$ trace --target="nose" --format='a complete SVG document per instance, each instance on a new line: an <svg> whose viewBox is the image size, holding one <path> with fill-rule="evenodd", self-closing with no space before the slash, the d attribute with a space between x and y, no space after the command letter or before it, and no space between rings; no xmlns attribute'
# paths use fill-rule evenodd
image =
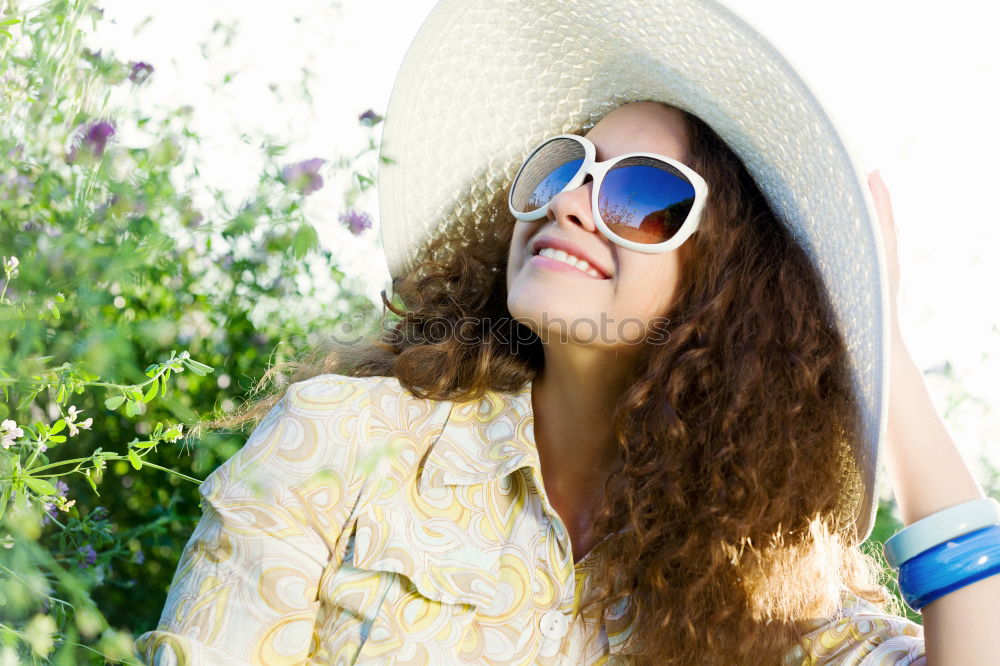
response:
<svg viewBox="0 0 1000 666"><path fill-rule="evenodd" d="M561 192L552 198L549 204L548 219L556 221L558 225L567 224L577 225L590 232L598 232L594 221L591 203L592 196L593 178L587 174L583 183L574 189Z"/></svg>

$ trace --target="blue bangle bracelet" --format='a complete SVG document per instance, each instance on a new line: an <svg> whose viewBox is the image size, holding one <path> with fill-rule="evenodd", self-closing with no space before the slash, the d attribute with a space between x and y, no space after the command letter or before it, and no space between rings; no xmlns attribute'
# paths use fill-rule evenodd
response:
<svg viewBox="0 0 1000 666"><path fill-rule="evenodd" d="M898 569L902 563L922 552L954 538L994 524L1000 524L1000 504L994 498L984 497L957 504L931 514L905 527L884 542L884 553L888 564L894 569Z"/></svg>
<svg viewBox="0 0 1000 666"><path fill-rule="evenodd" d="M903 563L899 570L898 582L901 594L907 605L915 611L919 611L922 607L948 593L987 577L1000 573L1000 525L992 525L949 540L930 549Z"/></svg>

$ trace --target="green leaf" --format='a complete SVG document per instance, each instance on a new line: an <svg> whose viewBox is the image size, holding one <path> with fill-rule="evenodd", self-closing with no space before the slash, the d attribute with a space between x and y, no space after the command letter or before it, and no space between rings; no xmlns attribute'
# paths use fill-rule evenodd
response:
<svg viewBox="0 0 1000 666"><path fill-rule="evenodd" d="M16 24L21 22L21 19L12 18L0 20L0 26L8 26Z"/></svg>
<svg viewBox="0 0 1000 666"><path fill-rule="evenodd" d="M158 368L158 364L152 364L146 368L144 372L145 372L146 376L151 377L155 376Z"/></svg>
<svg viewBox="0 0 1000 666"><path fill-rule="evenodd" d="M99 498L100 496L96 484L92 478L89 474L90 470L87 470L85 477L89 483L95 493Z"/></svg>
<svg viewBox="0 0 1000 666"><path fill-rule="evenodd" d="M158 442L151 440L147 440L143 441L136 441L133 445L137 448L147 449L155 446Z"/></svg>
<svg viewBox="0 0 1000 666"><path fill-rule="evenodd" d="M57 435L59 436L49 436L48 441L55 443L62 443L66 441L66 437L61 435Z"/></svg>
<svg viewBox="0 0 1000 666"><path fill-rule="evenodd" d="M57 393L56 399L57 403L61 403L65 402L66 396L66 388L65 384L61 384Z"/></svg>
<svg viewBox="0 0 1000 666"><path fill-rule="evenodd" d="M318 235L315 229L312 225L306 223L301 225L293 237L292 244L293 255L298 259L302 258L311 250L318 246Z"/></svg>
<svg viewBox="0 0 1000 666"><path fill-rule="evenodd" d="M151 384L145 395L143 396L142 401L147 403L153 399L157 395L157 391L159 384L158 380L151 383Z"/></svg>
<svg viewBox="0 0 1000 666"><path fill-rule="evenodd" d="M31 404L38 392L30 393L32 392L27 392L23 400L18 405L16 409L20 411L26 408L28 404Z"/></svg>
<svg viewBox="0 0 1000 666"><path fill-rule="evenodd" d="M56 494L55 486L46 480L45 479L28 476L24 478L25 483L33 490L41 495L52 495Z"/></svg>
<svg viewBox="0 0 1000 666"><path fill-rule="evenodd" d="M53 315L54 318L58 320L60 317L60 312L59 307L53 304L51 311Z"/></svg>
<svg viewBox="0 0 1000 666"><path fill-rule="evenodd" d="M56 434L62 431L66 425L66 421L64 419L60 419L52 425L50 430L50 434Z"/></svg>
<svg viewBox="0 0 1000 666"><path fill-rule="evenodd" d="M5 483L1 489L0 487L0 521L3 518L10 495L13 484Z"/></svg>
<svg viewBox="0 0 1000 666"><path fill-rule="evenodd" d="M127 400L125 411L127 416L135 416L139 413L138 402L133 400Z"/></svg>
<svg viewBox="0 0 1000 666"><path fill-rule="evenodd" d="M127 455L129 460L134 468L134 469L139 470L141 469L142 463L140 458L137 453L133 450L129 450Z"/></svg>
<svg viewBox="0 0 1000 666"><path fill-rule="evenodd" d="M200 376L204 376L209 373L214 371L213 367L203 364L192 359L185 359L184 362L192 372Z"/></svg>
<svg viewBox="0 0 1000 666"><path fill-rule="evenodd" d="M125 396L116 396L106 399L105 403L105 407L110 410L114 410L121 406L121 405L125 400Z"/></svg>

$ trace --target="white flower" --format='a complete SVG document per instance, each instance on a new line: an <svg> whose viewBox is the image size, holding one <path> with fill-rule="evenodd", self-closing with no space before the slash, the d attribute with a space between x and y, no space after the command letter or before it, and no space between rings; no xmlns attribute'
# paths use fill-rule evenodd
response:
<svg viewBox="0 0 1000 666"><path fill-rule="evenodd" d="M19 260L15 255L10 257L4 257L3 261L4 267L5 272L10 273L15 271L19 265Z"/></svg>
<svg viewBox="0 0 1000 666"><path fill-rule="evenodd" d="M78 415L82 413L83 410L79 410L72 404L68 409L69 414L65 419L69 429L69 436L76 436L79 432L79 428L90 429L92 422L92 418L89 418L78 424L75 422Z"/></svg>
<svg viewBox="0 0 1000 666"><path fill-rule="evenodd" d="M17 426L16 422L7 418L0 425L0 444L6 449L12 445L16 439L23 436L23 430Z"/></svg>
<svg viewBox="0 0 1000 666"><path fill-rule="evenodd" d="M69 433L71 437L76 436L79 432L79 428L85 429L89 430L92 423L92 418L88 417L87 419L83 421L78 424L72 421L68 421L67 424L69 428Z"/></svg>

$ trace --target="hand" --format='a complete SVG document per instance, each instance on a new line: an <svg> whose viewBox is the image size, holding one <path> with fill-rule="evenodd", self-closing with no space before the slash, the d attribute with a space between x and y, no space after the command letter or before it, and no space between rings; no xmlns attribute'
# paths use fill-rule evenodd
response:
<svg viewBox="0 0 1000 666"><path fill-rule="evenodd" d="M898 311L897 307L900 278L900 270L897 251L898 229L895 224L889 193L879 171L875 170L869 174L868 180L877 214L879 218L882 234L889 277L890 312L892 331L895 336L899 333Z"/></svg>

